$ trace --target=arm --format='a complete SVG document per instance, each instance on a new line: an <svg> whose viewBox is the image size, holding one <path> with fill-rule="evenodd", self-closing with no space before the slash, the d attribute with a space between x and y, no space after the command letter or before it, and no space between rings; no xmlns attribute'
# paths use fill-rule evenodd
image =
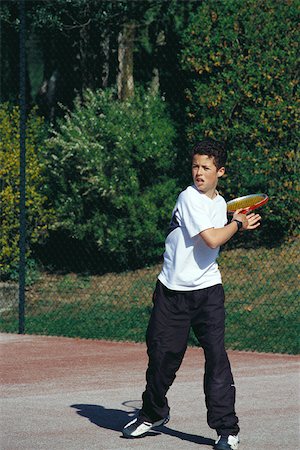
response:
<svg viewBox="0 0 300 450"><path fill-rule="evenodd" d="M260 224L259 220L262 219L260 215L252 213L248 215L242 214L240 213L240 209L235 212L233 216L233 220L222 228L210 228L203 231L200 234L206 244L211 248L216 248L222 245L228 241L238 230L238 226L234 219L239 220L243 225L241 230L252 230L257 228Z"/></svg>

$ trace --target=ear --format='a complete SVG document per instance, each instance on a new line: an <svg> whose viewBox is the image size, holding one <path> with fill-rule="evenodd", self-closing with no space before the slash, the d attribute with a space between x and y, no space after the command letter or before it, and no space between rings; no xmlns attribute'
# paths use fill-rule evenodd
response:
<svg viewBox="0 0 300 450"><path fill-rule="evenodd" d="M218 169L217 174L218 177L222 177L224 175L225 171L225 167L220 167L222 168Z"/></svg>

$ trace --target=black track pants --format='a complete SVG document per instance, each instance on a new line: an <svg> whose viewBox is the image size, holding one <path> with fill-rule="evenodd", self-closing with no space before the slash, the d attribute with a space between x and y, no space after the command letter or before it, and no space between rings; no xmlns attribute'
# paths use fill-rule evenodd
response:
<svg viewBox="0 0 300 450"><path fill-rule="evenodd" d="M147 349L149 360L146 376L147 385L143 397L142 414L154 422L169 415L169 408L166 396L168 389L172 384L183 359L186 350L189 333L191 326L204 351L205 359L204 391L207 410L207 417L208 425L222 435L239 433L238 420L235 413L235 389L229 361L224 346L225 310L224 309L224 292L222 284L194 291L174 291L168 289L158 280L153 297L154 304L146 335Z"/></svg>

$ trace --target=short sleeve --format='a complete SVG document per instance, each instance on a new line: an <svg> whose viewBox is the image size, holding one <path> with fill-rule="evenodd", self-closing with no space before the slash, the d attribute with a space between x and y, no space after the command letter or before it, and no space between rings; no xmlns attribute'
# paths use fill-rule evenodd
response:
<svg viewBox="0 0 300 450"><path fill-rule="evenodd" d="M211 220L208 208L202 194L191 192L184 191L185 195L181 195L178 200L178 212L180 216L181 222L181 226L185 226L190 237L194 237L206 229L213 228L214 226Z"/></svg>

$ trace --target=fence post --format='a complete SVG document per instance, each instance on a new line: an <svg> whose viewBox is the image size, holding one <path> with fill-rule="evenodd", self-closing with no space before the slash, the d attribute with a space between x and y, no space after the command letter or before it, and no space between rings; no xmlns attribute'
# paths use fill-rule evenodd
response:
<svg viewBox="0 0 300 450"><path fill-rule="evenodd" d="M26 164L26 76L25 47L26 32L25 23L25 0L19 0L20 29L19 40L20 60L19 58L20 69L19 85L20 96L19 100L20 104L20 200L19 223L19 334L23 334L25 331L25 295L26 255L26 170L25 172Z"/></svg>

